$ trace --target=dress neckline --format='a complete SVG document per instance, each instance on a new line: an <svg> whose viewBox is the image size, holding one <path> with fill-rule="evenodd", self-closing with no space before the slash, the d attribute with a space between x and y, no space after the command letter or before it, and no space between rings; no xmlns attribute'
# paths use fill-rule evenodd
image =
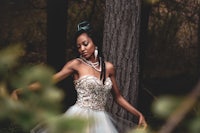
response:
<svg viewBox="0 0 200 133"><path fill-rule="evenodd" d="M79 78L74 80L74 82L78 82L78 81L83 79L87 77L91 77L96 79L101 82L103 81L101 80L95 76L93 75L84 75L80 77ZM109 77L107 77L105 81L111 78Z"/></svg>

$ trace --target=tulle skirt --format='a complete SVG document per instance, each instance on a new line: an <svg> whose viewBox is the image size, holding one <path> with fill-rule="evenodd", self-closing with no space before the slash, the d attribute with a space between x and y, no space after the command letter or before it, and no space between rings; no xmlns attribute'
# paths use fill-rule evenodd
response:
<svg viewBox="0 0 200 133"><path fill-rule="evenodd" d="M72 106L62 115L67 118L73 117L77 117L85 119L87 122L85 129L83 133L119 133L114 125L115 121L111 118L107 112L105 111L94 110L89 108L82 108L78 106L76 104ZM48 133L48 132L44 127L43 130L39 124L38 126L31 130L31 133Z"/></svg>
<svg viewBox="0 0 200 133"><path fill-rule="evenodd" d="M86 128L86 133L118 133L113 123L114 121L108 114L107 112L103 111L94 110L87 108L81 108L75 105L74 105L66 111L64 115L68 116L66 117L75 116L79 116L88 120L89 122L89 123Z"/></svg>

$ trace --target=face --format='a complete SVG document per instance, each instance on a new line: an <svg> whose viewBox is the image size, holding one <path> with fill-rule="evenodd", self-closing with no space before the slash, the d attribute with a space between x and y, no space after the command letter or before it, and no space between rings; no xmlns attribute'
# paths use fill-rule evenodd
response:
<svg viewBox="0 0 200 133"><path fill-rule="evenodd" d="M81 34L77 39L77 47L80 54L81 55L85 58L87 59L91 59L94 58L94 54L95 46L91 38L85 33Z"/></svg>

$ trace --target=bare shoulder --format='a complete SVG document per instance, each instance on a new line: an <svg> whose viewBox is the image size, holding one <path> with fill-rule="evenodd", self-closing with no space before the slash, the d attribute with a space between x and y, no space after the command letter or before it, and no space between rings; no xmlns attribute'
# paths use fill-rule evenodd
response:
<svg viewBox="0 0 200 133"><path fill-rule="evenodd" d="M106 61L105 63L106 67L106 70L109 75L114 74L115 73L115 69L114 65L110 62Z"/></svg>
<svg viewBox="0 0 200 133"><path fill-rule="evenodd" d="M114 66L111 62L105 61L106 67L106 69L114 69Z"/></svg>
<svg viewBox="0 0 200 133"><path fill-rule="evenodd" d="M76 65L83 63L77 58L74 59L70 60L69 63Z"/></svg>
<svg viewBox="0 0 200 133"><path fill-rule="evenodd" d="M76 59L73 59L67 62L65 66L66 67L76 68L77 67L81 64L81 61L79 59L75 58Z"/></svg>

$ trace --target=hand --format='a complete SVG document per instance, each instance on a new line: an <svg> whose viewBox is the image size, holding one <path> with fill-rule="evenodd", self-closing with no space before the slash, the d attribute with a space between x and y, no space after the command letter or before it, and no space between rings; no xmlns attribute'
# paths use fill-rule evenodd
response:
<svg viewBox="0 0 200 133"><path fill-rule="evenodd" d="M142 114L139 116L139 120L138 124L139 128L146 129L147 127L147 123L143 115Z"/></svg>
<svg viewBox="0 0 200 133"><path fill-rule="evenodd" d="M18 100L19 99L19 95L22 94L23 90L22 92L22 89L18 88L19 89L15 89L11 94L11 98L14 100ZM41 86L39 82L34 82L36 83L33 83L30 85L28 87L29 90L36 91L42 88L41 87Z"/></svg>
<svg viewBox="0 0 200 133"><path fill-rule="evenodd" d="M11 98L14 100L18 100L19 99L18 96L21 91L20 89L18 89L14 90L11 94Z"/></svg>

